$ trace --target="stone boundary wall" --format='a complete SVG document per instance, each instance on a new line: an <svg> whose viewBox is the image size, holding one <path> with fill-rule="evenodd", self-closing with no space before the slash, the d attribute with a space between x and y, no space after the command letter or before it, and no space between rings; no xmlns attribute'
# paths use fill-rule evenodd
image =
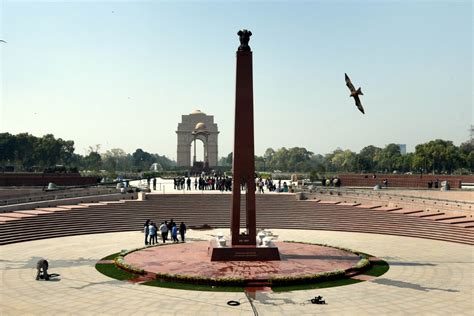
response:
<svg viewBox="0 0 474 316"><path fill-rule="evenodd" d="M0 187L0 200L27 196L34 195L42 194L43 190L43 187Z"/></svg>
<svg viewBox="0 0 474 316"><path fill-rule="evenodd" d="M32 210L36 208L47 207L55 207L59 205L74 205L82 203L92 203L112 201L127 200L137 200L138 193L116 193L114 194L110 194L94 196L77 197L73 198L62 199L42 201L33 202L21 204L10 205L4 206L0 206L0 214L2 213L23 210Z"/></svg>
<svg viewBox="0 0 474 316"><path fill-rule="evenodd" d="M89 185L98 183L101 180L97 177L83 177L79 174L54 174L32 173L0 173L0 186L47 186L51 182L57 185L64 186L85 185Z"/></svg>
<svg viewBox="0 0 474 316"><path fill-rule="evenodd" d="M440 187L442 181L448 181L451 188L461 188L461 183L474 183L474 176L428 175L429 174L417 175L382 174L375 174L377 178L373 178L373 174L341 174L337 177L341 180L341 186L363 186L372 187L378 184L382 185L384 179L388 179L388 187L410 187L427 188L429 181L435 182L438 179Z"/></svg>

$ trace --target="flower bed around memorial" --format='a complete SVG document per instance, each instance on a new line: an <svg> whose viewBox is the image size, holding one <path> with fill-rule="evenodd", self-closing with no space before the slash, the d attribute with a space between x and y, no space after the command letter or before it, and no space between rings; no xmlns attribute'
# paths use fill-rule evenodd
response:
<svg viewBox="0 0 474 316"><path fill-rule="evenodd" d="M357 263L349 268L323 272L319 273L302 275L274 276L267 279L268 286L281 290L293 290L311 288L338 286L360 282L360 280L349 279L351 276L362 273L374 276L378 276L386 272L389 268L387 263L382 260L371 260L372 256L358 251L354 251L346 248L332 246L324 244L311 243L295 241L285 241L285 243L299 243L334 248L358 255L360 259ZM154 280L142 283L148 285L181 288L189 290L196 286L196 290L220 290L226 291L225 287L234 290L239 288L243 288L252 280L247 280L242 277L210 277L182 274L160 273L154 273ZM126 263L125 256L133 252L154 247L160 247L174 244L159 244L152 246L147 246L130 250L123 250L119 253L107 256L96 264L97 270L110 277L122 280L133 280L148 273L143 269ZM375 267L370 267L372 262ZM104 260L110 262L104 264Z"/></svg>

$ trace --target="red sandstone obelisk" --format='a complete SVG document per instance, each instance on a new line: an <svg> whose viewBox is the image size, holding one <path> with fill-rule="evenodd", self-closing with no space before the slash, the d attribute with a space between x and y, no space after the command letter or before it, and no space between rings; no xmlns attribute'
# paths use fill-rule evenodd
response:
<svg viewBox="0 0 474 316"><path fill-rule="evenodd" d="M208 250L212 261L251 261L280 260L278 248L273 245L256 245L256 218L255 183L254 150L253 98L252 52L248 44L252 32L245 29L238 32L241 44L237 50L236 83L235 126L233 160L233 177L231 219L231 245L218 244L216 239L211 240ZM241 211L241 188L244 184L246 189L245 195L246 233L240 233Z"/></svg>
<svg viewBox="0 0 474 316"><path fill-rule="evenodd" d="M235 119L233 160L233 176L232 199L231 222L231 241L232 245L256 245L256 220L255 187L254 152L254 133L253 110L253 81L252 58L252 52L248 44L250 37L253 34L247 30L242 30L238 32L241 44L236 54L237 59L236 66L236 84ZM241 194L241 185L246 185L246 234L240 234Z"/></svg>

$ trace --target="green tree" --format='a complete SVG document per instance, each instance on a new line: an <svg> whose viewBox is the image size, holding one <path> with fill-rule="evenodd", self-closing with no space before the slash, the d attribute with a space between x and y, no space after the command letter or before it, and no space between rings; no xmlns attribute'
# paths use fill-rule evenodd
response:
<svg viewBox="0 0 474 316"><path fill-rule="evenodd" d="M141 149L136 149L136 150L132 155L132 162L133 166L136 171L140 172L144 170L148 170L153 163L156 162L154 158L150 153L146 152Z"/></svg>
<svg viewBox="0 0 474 316"><path fill-rule="evenodd" d="M474 169L474 142L472 141L468 141L463 143L459 146L460 166L458 167L468 169L471 173Z"/></svg>
<svg viewBox="0 0 474 316"><path fill-rule="evenodd" d="M101 155L97 152L92 151L82 159L82 167L88 170L98 171L102 169L102 160Z"/></svg>
<svg viewBox="0 0 474 316"><path fill-rule="evenodd" d="M355 170L356 165L356 157L357 157L355 153L349 150L337 150L339 151L335 152L331 159L331 163L337 171L338 170L347 172Z"/></svg>
<svg viewBox="0 0 474 316"><path fill-rule="evenodd" d="M7 163L14 162L15 158L16 141L16 137L8 133L0 133L0 163Z"/></svg>
<svg viewBox="0 0 474 316"><path fill-rule="evenodd" d="M400 149L399 145L392 143L387 145L387 146L379 152L378 152L375 158L377 161L377 167L379 170L391 172L397 168L397 163L401 156Z"/></svg>
<svg viewBox="0 0 474 316"><path fill-rule="evenodd" d="M288 150L284 147L278 149L272 157L270 161L270 165L271 165L273 169L283 171L289 171L288 164L289 158L289 154Z"/></svg>
<svg viewBox="0 0 474 316"><path fill-rule="evenodd" d="M421 168L425 170L425 172L447 172L451 173L455 169L461 167L463 164L463 156L460 151L452 142L439 139L436 139L423 144L420 144L415 147L415 155L413 164L415 168Z"/></svg>
<svg viewBox="0 0 474 316"><path fill-rule="evenodd" d="M37 138L27 133L21 133L16 135L14 155L15 164L20 166L27 167L35 165L36 160L34 155L37 142Z"/></svg>
<svg viewBox="0 0 474 316"><path fill-rule="evenodd" d="M359 153L356 158L357 162L357 169L367 172L374 172L377 164L376 158L379 157L380 153L382 150L381 148L371 145L363 148Z"/></svg>
<svg viewBox="0 0 474 316"><path fill-rule="evenodd" d="M114 148L109 150L102 154L103 168L109 171L131 171L132 167L131 157L129 157L123 149L119 148Z"/></svg>

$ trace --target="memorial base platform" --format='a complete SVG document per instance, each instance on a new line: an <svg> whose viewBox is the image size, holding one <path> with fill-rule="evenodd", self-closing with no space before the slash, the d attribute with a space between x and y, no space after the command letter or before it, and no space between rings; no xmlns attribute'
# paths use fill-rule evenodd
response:
<svg viewBox="0 0 474 316"><path fill-rule="evenodd" d="M208 249L208 254L210 255L211 261L280 261L280 256L279 251L277 247L259 247L251 245L237 245L226 247L217 247L210 245Z"/></svg>

